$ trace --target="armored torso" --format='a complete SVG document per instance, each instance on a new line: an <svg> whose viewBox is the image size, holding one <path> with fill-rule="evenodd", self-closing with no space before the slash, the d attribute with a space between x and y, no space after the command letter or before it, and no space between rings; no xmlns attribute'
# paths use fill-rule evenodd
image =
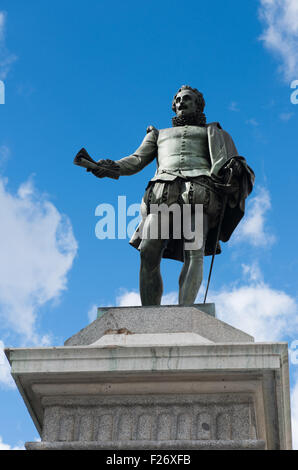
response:
<svg viewBox="0 0 298 470"><path fill-rule="evenodd" d="M209 152L207 132L206 127L198 126L182 126L159 130L157 141L158 155L157 154L158 168L153 180L159 179L164 180L174 179L176 177L195 177L203 175L209 176L211 166Z"/></svg>

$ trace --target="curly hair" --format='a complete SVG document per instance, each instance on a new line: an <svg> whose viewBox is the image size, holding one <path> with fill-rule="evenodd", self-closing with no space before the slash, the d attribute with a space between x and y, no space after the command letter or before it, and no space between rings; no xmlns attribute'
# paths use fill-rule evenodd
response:
<svg viewBox="0 0 298 470"><path fill-rule="evenodd" d="M196 97L197 111L199 120L203 123L206 123L206 117L204 113L203 113L205 106L205 101L202 93L195 88L193 88L187 85L183 85L178 91L174 97L172 103L172 109L176 114L176 98L179 93L184 90L189 90L193 93L194 93Z"/></svg>

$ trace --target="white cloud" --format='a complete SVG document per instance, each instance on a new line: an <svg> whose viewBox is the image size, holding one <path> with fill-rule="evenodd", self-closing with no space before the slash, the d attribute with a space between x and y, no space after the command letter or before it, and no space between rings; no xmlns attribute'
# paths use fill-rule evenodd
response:
<svg viewBox="0 0 298 470"><path fill-rule="evenodd" d="M243 285L237 286L232 285L223 287L219 292L210 291L209 301L216 304L217 317L229 324L253 336L257 342L266 341L282 341L285 336L293 337L298 327L298 305L296 299L281 290L275 289L263 281L263 277L258 265L254 263L251 265L242 265L243 272L247 279Z"/></svg>
<svg viewBox="0 0 298 470"><path fill-rule="evenodd" d="M161 303L163 305L171 305L178 304L178 292L171 292L167 294L165 294L163 295Z"/></svg>
<svg viewBox="0 0 298 470"><path fill-rule="evenodd" d="M141 301L139 293L135 291L128 291L124 289L121 289L121 293L116 297L116 305L121 307L126 306L141 306Z"/></svg>
<svg viewBox="0 0 298 470"><path fill-rule="evenodd" d="M11 65L16 61L17 57L13 54L9 53L9 52L6 47L5 42L6 19L7 15L4 11L0 11L0 78L1 80L5 80L11 68Z"/></svg>
<svg viewBox="0 0 298 470"><path fill-rule="evenodd" d="M298 339L296 338L297 339L293 339L289 345L289 359L290 363L294 365L298 365Z"/></svg>
<svg viewBox="0 0 298 470"><path fill-rule="evenodd" d="M274 53L281 60L280 70L287 81L298 78L298 4L297 0L260 0L259 16L264 25L264 30L260 38L264 43L265 47Z"/></svg>
<svg viewBox="0 0 298 470"><path fill-rule="evenodd" d="M3 442L2 436L0 436L0 451L9 450L25 450L24 444L20 443L16 446L12 447L12 446Z"/></svg>
<svg viewBox="0 0 298 470"><path fill-rule="evenodd" d="M46 345L50 342L47 335L40 338L36 332L35 324L38 310L48 302L57 299L67 285L67 274L71 267L77 251L77 243L74 237L70 222L66 216L62 215L52 203L44 196L38 193L30 180L20 186L16 194L10 193L7 188L7 181L0 178L0 220L6 222L1 224L0 237L0 315L2 327L10 328L21 336L24 343Z"/></svg>
<svg viewBox="0 0 298 470"><path fill-rule="evenodd" d="M90 323L94 321L97 317L97 308L98 308L96 304L94 304L89 310L87 316L88 314L88 318Z"/></svg>
<svg viewBox="0 0 298 470"><path fill-rule="evenodd" d="M259 267L258 263L255 261L250 265L242 264L243 273L249 278L249 280L254 282L257 281L261 281L263 280L263 276Z"/></svg>
<svg viewBox="0 0 298 470"><path fill-rule="evenodd" d="M284 292L272 288L267 284L263 282L259 282L254 285L249 284L236 288L223 290L218 293L210 293L210 301L216 302L216 307L218 318L235 327L240 329L253 336L258 341L281 341L284 336L293 334L293 328L297 327L297 321L298 307L295 299Z"/></svg>
<svg viewBox="0 0 298 470"><path fill-rule="evenodd" d="M248 199L248 202L245 216L235 231L231 243L236 243L245 241L255 246L263 246L269 247L274 243L275 239L274 235L270 233L265 229L266 215L271 208L271 203L269 191L262 187L258 187L255 189L256 195L253 197Z"/></svg>
<svg viewBox="0 0 298 470"><path fill-rule="evenodd" d="M121 307L126 306L141 306L141 302L140 295L137 291L128 291L124 289L121 289L121 293L116 297L116 305ZM163 295L161 304L164 305L173 305L178 303L178 293L176 292L171 292Z"/></svg>
<svg viewBox="0 0 298 470"><path fill-rule="evenodd" d="M7 359L4 352L4 344L0 339L0 387L2 384L2 386L10 388L14 388L16 387L10 373L10 367Z"/></svg>
<svg viewBox="0 0 298 470"><path fill-rule="evenodd" d="M5 13L2 11L0 11L0 41L4 39L4 35L5 21Z"/></svg>

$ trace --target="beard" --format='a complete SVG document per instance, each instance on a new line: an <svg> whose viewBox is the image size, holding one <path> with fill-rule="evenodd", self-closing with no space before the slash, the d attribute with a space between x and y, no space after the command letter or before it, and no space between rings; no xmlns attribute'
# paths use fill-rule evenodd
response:
<svg viewBox="0 0 298 470"><path fill-rule="evenodd" d="M205 126L206 124L206 117L204 113L199 111L195 111L197 112L190 113L184 116L180 116L180 117L176 116L172 118L172 123L173 127L189 125L196 126Z"/></svg>

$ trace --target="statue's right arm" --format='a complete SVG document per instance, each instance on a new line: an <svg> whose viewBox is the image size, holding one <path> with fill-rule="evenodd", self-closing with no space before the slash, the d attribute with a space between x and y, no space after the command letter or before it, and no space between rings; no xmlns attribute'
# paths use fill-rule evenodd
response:
<svg viewBox="0 0 298 470"><path fill-rule="evenodd" d="M154 128L149 132L148 132L142 143L139 147L134 153L115 162L120 168L120 175L132 175L142 170L146 166L154 160L157 155L157 147L158 131Z"/></svg>
<svg viewBox="0 0 298 470"><path fill-rule="evenodd" d="M158 130L151 126L147 128L147 134L139 148L132 154L119 160L115 161L107 159L93 163L98 166L94 168L87 167L87 171L91 171L98 178L108 177L116 179L123 175L131 175L140 171L153 160L157 155L157 148ZM85 149L81 149L77 155L75 161L79 157L83 157L93 161ZM83 166L80 162L81 167Z"/></svg>

